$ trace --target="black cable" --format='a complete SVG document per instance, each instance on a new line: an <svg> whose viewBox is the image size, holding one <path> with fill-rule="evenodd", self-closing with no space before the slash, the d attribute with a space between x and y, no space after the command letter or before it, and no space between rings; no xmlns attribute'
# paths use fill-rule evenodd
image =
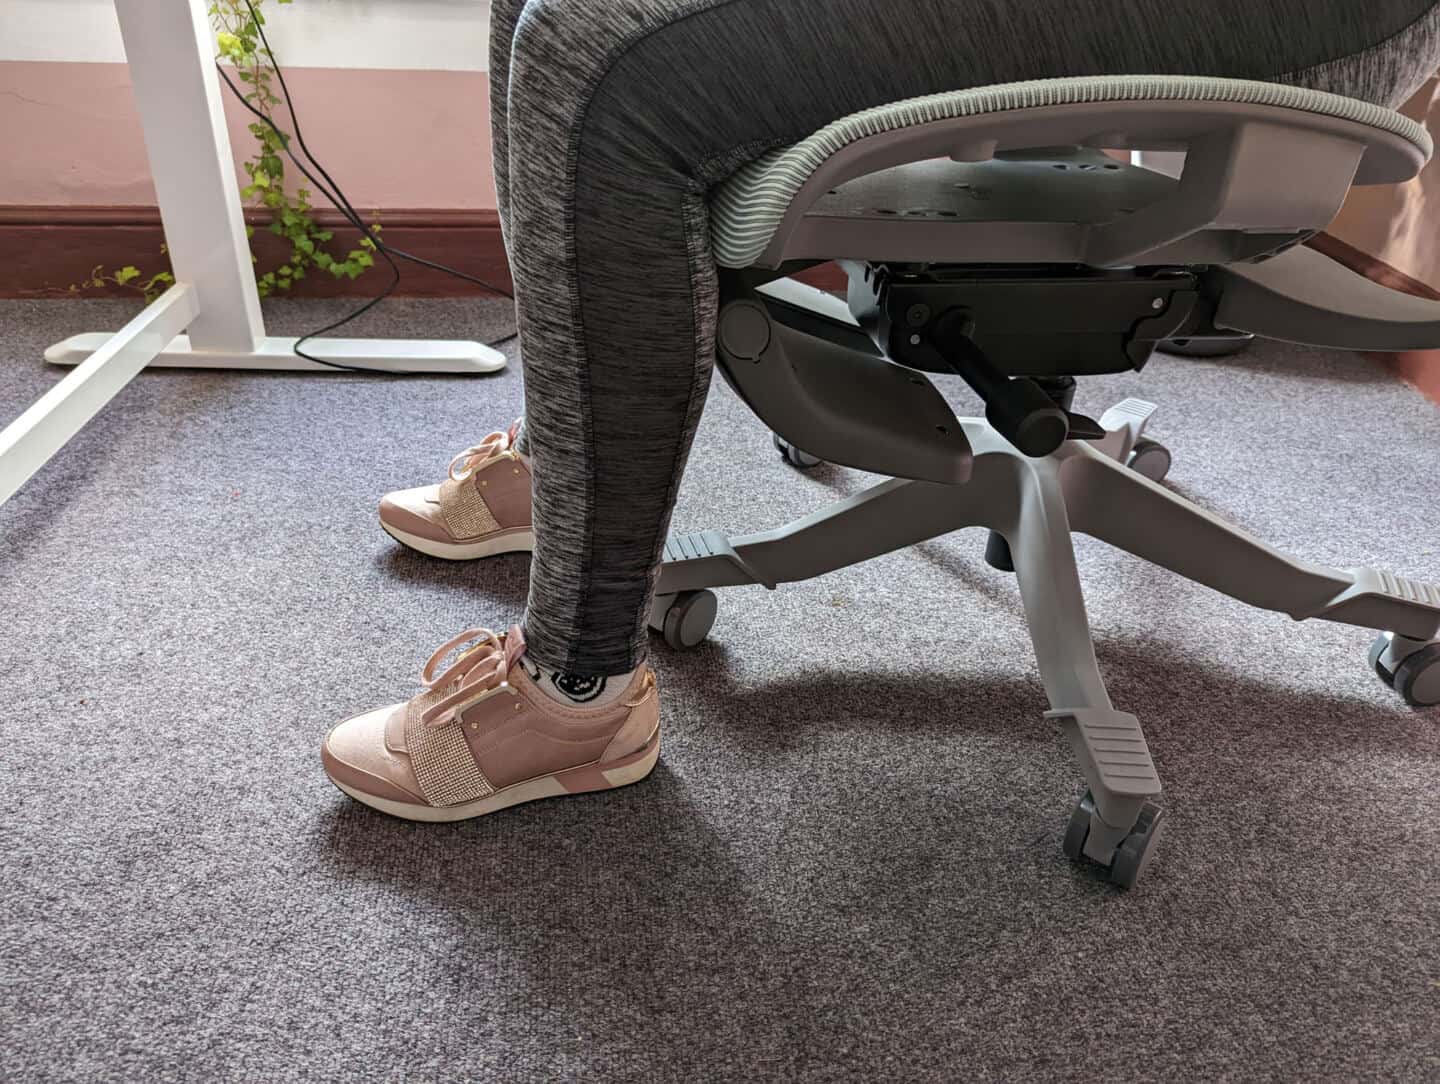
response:
<svg viewBox="0 0 1440 1084"><path fill-rule="evenodd" d="M391 282L380 294L340 320L302 336L294 346L294 354L312 362L349 371L372 372L376 370L333 362L307 354L300 348L304 343L353 321L392 295L402 278L395 258L441 271L513 300L513 293L481 278L393 247L384 242L368 227L334 180L310 151L305 141L283 71L276 59L263 29L263 24L251 0L245 2L266 54L277 75L294 132L294 137L306 159L325 180L320 180L297 159L290 146L291 139L270 116L247 100L217 62L217 70L227 86L244 107L269 127L277 136L288 159L313 187L337 209L345 220L363 236L386 261L392 272ZM486 344L493 348L517 337L518 331Z"/></svg>
<svg viewBox="0 0 1440 1084"><path fill-rule="evenodd" d="M260 19L251 0L245 0L267 56L275 70L295 133L295 139L307 159L330 185L329 189L317 180L295 157L289 146L289 138L268 115L250 105L231 83L231 88L248 108L276 133L287 156L306 177L376 249L388 257L393 256L455 276L513 300L513 293L488 281L436 262L419 257L389 245L368 228L335 181L315 157L306 144L284 74L270 47ZM517 337L518 331L487 344L493 347ZM368 310L363 309L339 323L343 323Z"/></svg>
<svg viewBox="0 0 1440 1084"><path fill-rule="evenodd" d="M450 267L408 253L388 245L367 228L338 185L308 148L283 71L270 46L260 18L251 0L245 1L265 53L277 75L294 132L294 137L306 158L324 178L333 190L333 195L306 173L308 177L371 243L402 259L450 274L513 300L513 293L485 280ZM289 149L289 138L264 112L251 108L253 112L262 118L280 138L287 155L296 166L305 172ZM513 334L497 341L502 342L514 337Z"/></svg>
<svg viewBox="0 0 1440 1084"><path fill-rule="evenodd" d="M339 186L310 151L304 137L282 68L274 56L261 22L251 0L246 0L247 7L255 21L256 29L263 47L274 69L282 91L296 141L305 157L324 178L339 199L336 208L343 204L343 213L377 246L384 243L365 227L358 213L344 196ZM407 253L386 245L392 254L405 260L459 277L513 300L513 293L485 280L432 261ZM289 139L269 118L264 118L284 141Z"/></svg>
<svg viewBox="0 0 1440 1084"><path fill-rule="evenodd" d="M314 356L303 350L303 343L339 328L363 315L391 296L401 281L401 272L394 259L377 247L377 251L386 259L391 271L391 280L382 292L342 318L330 324L302 335L291 348L295 355L316 364L346 371L368 373L380 371L366 367L348 365ZM292 163L311 184L340 210L340 202L290 151L284 134L271 119L247 100L221 67L216 65L221 78L246 108L271 126L282 138L282 148ZM357 227L368 237L371 233L361 224ZM347 220L355 225L353 218L342 210Z"/></svg>

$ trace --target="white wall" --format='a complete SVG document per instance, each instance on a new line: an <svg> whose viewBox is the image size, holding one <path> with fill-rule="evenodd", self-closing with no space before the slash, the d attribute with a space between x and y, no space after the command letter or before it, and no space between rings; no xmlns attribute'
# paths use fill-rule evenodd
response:
<svg viewBox="0 0 1440 1084"><path fill-rule="evenodd" d="M297 0L287 5L267 2L267 31L281 64L290 67L309 67L486 71L490 5L486 0ZM0 0L0 60L118 62L125 59L112 0ZM176 2L172 0L141 0L145 3Z"/></svg>

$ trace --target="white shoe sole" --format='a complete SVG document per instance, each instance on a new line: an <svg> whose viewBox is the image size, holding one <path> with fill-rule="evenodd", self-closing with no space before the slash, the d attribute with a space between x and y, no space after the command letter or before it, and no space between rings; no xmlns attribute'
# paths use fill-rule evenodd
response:
<svg viewBox="0 0 1440 1084"><path fill-rule="evenodd" d="M331 777L331 782L356 801L385 813L408 820L432 823L447 823L483 816L516 805L545 798L613 789L639 782L652 772L658 760L660 748L660 736L658 730L644 748L609 765L589 764L514 784L477 801L446 807L440 807L400 802L368 794L346 785Z"/></svg>
<svg viewBox="0 0 1440 1084"><path fill-rule="evenodd" d="M381 519L381 527L394 539L409 548L430 556L453 561L472 560L509 553L534 552L534 534L532 530L515 530L473 543L465 544L439 542L411 534L392 527Z"/></svg>

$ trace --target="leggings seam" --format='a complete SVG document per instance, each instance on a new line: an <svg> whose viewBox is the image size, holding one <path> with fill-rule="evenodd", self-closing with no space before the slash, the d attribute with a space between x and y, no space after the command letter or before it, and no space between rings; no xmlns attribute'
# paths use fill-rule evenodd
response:
<svg viewBox="0 0 1440 1084"><path fill-rule="evenodd" d="M704 206L704 195L692 194L681 201L681 211L686 237L686 256L689 273L689 289L691 301L691 333L693 357L699 360L703 344L700 340L701 320L696 318L698 303L696 284L698 273L695 240L704 231L693 219L697 202ZM690 388L684 416L680 420L680 428L677 437L677 448L684 446L686 434L690 428L702 382L700 377L701 365L697 363L691 366ZM675 470L672 475L661 517L665 519L668 510L673 509L678 493L683 471ZM666 538L661 534L652 553L651 576L658 560L663 557ZM644 615L636 633L643 636L645 627ZM631 661L636 653L632 640Z"/></svg>
<svg viewBox="0 0 1440 1084"><path fill-rule="evenodd" d="M572 319L577 328L584 328L584 306L578 262L577 226L574 197L579 189L579 154L593 102L621 59L639 42L702 14L738 3L743 0L721 0L717 3L700 0L678 17L668 19L659 25L641 27L615 45L605 56L598 71L585 89L567 144L566 184L570 198L565 201L568 209L564 225L567 262L567 290L570 295ZM587 582L594 559L596 451L593 416L590 399L590 349L582 333L577 344L580 353L579 378L582 383L582 427L587 465L586 502L590 514L586 518L586 534L580 567L581 583ZM576 636L585 634L590 595L582 590L575 615ZM574 666L577 646L572 643L566 648L566 667Z"/></svg>

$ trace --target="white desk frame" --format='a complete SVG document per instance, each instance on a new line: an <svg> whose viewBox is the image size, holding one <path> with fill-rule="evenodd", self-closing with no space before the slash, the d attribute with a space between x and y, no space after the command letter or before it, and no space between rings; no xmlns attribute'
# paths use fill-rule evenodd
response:
<svg viewBox="0 0 1440 1084"><path fill-rule="evenodd" d="M77 367L0 433L0 505L5 502L146 366L332 373L342 371L309 362L292 353L297 339L266 337L258 298L204 0L115 0L176 284L116 334L81 334L48 349L46 361ZM505 355L475 342L323 339L310 342L308 352L348 365L381 371L471 374L503 368Z"/></svg>

